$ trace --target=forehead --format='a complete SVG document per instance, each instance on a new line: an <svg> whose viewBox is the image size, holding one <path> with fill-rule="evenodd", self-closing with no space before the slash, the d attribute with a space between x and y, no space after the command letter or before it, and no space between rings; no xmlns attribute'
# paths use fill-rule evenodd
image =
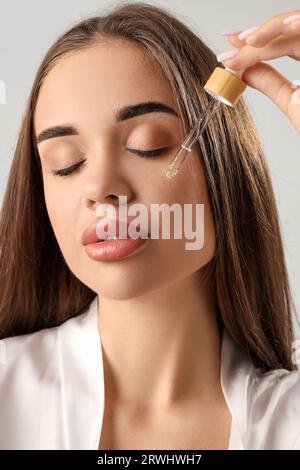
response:
<svg viewBox="0 0 300 470"><path fill-rule="evenodd" d="M78 117L92 120L93 113L97 114L97 125L101 124L101 118L104 124L113 118L115 111L122 106L150 100L162 101L178 110L170 83L159 70L145 60L144 53L138 45L128 41L108 40L80 51L75 51L61 59L51 70L44 80L40 90L35 110L34 121L37 132L43 127L62 121L73 121Z"/></svg>

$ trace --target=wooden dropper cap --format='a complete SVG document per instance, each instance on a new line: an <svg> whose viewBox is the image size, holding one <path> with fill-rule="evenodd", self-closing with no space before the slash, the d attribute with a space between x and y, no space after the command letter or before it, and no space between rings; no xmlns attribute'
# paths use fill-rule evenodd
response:
<svg viewBox="0 0 300 470"><path fill-rule="evenodd" d="M216 67L204 86L204 88L208 93L222 101L224 103L230 106L234 106L237 102L247 86L247 84L241 80L242 79L238 76L239 72L235 72L231 70L226 68Z"/></svg>

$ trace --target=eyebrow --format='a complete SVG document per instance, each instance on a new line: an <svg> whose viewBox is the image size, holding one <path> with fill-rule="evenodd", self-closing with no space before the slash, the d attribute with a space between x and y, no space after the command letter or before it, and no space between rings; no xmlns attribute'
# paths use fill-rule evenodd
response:
<svg viewBox="0 0 300 470"><path fill-rule="evenodd" d="M126 106L119 109L116 114L115 118L117 122L121 122L143 114L154 112L161 112L170 114L179 117L177 112L169 106L161 102L155 101L148 102L144 102L134 105ZM42 131L35 137L35 141L36 145L48 139L52 138L75 135L79 135L79 132L77 128L71 125L59 125L52 127L48 128Z"/></svg>

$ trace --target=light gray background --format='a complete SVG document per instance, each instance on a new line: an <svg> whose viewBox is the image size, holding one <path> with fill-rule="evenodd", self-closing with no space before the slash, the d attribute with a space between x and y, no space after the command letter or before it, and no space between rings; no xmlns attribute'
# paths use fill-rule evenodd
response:
<svg viewBox="0 0 300 470"><path fill-rule="evenodd" d="M120 2L85 0L53 0L49 3L36 0L6 0L1 3L0 26L0 79L6 83L6 104L0 105L0 205L2 201L24 107L38 66L43 55L60 33L84 17L103 13L105 9ZM285 116L272 101L260 92L248 87L243 95L254 117L262 144L267 156L277 201L290 279L298 316L300 319L300 246L298 242L300 235L300 178L300 136ZM156 0L149 3L165 7L182 19L216 54L232 48L226 39L219 35L221 31L229 29L242 30L259 24L275 14L287 12L300 8L299 2L295 0L252 0L247 2L235 0ZM300 79L300 63L286 57L269 61L291 81Z"/></svg>

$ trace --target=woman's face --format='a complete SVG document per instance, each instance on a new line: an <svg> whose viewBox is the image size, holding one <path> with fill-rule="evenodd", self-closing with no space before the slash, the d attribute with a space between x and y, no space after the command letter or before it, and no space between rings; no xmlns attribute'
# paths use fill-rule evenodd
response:
<svg viewBox="0 0 300 470"><path fill-rule="evenodd" d="M175 179L169 179L164 175L168 165L185 137L178 110L169 82L154 67L145 61L142 51L133 43L115 39L63 57L45 78L39 94L34 117L35 136L53 126L66 125L75 127L79 134L48 138L38 144L43 176L45 200L50 220L64 259L75 276L99 295L114 299L129 299L171 284L199 271L214 256L215 242L214 227L209 202L206 183L196 148L190 154L189 160ZM98 221L99 207L105 204L111 204L116 208L117 219L119 213L118 196L127 196L127 209L138 202L148 209L149 232L151 228L151 204L179 204L183 210L185 204L204 204L204 246L199 250L186 250L185 243L193 241L185 236L178 238L163 239L159 228L160 238L147 240L141 248L127 257L112 261L96 261L88 256L81 240L84 229L90 224ZM120 108L150 101L161 102L174 109L178 115L158 111L145 113L117 122L115 115ZM150 150L167 147L163 154L153 157L141 157L131 150ZM54 175L53 172L66 168L83 160L84 164L75 172L65 176ZM193 228L195 231L195 210L193 209ZM136 217L128 216L129 222Z"/></svg>

